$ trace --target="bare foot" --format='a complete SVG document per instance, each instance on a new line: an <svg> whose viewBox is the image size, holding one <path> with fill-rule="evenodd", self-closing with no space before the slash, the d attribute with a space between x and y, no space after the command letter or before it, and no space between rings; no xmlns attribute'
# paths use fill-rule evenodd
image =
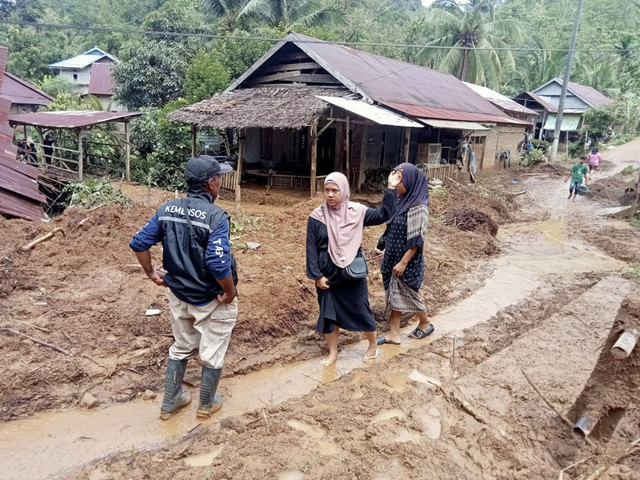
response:
<svg viewBox="0 0 640 480"><path fill-rule="evenodd" d="M337 359L337 354L329 354L327 357L320 361L321 364L325 366L327 366L333 364Z"/></svg>

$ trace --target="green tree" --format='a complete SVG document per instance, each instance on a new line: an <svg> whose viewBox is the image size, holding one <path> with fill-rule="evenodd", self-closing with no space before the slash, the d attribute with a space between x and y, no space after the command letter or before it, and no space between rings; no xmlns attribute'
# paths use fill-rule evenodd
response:
<svg viewBox="0 0 640 480"><path fill-rule="evenodd" d="M117 101L129 109L134 110L145 107L160 107L168 102L184 96L183 81L184 75L195 55L195 48L189 44L172 42L164 40L144 40L128 42L124 47L121 58L121 62L113 70L115 96Z"/></svg>
<svg viewBox="0 0 640 480"><path fill-rule="evenodd" d="M113 70L115 96L120 103L130 109L137 109L145 107L159 107L184 96L183 80L185 74L201 45L201 40L196 38L177 38L168 35L129 41L123 47L120 53L121 62ZM190 0L168 0L160 9L147 15L143 23L143 28L157 31L178 32L198 31L204 28L203 20Z"/></svg>
<svg viewBox="0 0 640 480"><path fill-rule="evenodd" d="M229 71L219 62L205 52L200 50L196 55L193 61L186 72L184 87L186 98L189 103L194 103L206 99L223 90L228 86L231 80Z"/></svg>
<svg viewBox="0 0 640 480"><path fill-rule="evenodd" d="M73 94L77 92L77 85L67 77L46 75L40 83L40 87L43 91L52 96L55 97L61 94Z"/></svg>
<svg viewBox="0 0 640 480"><path fill-rule="evenodd" d="M435 55L439 57L438 65L439 69L456 75L458 79L495 88L500 86L503 69L513 69L515 65L513 53L508 49L509 45L505 40L516 41L520 39L520 30L517 23L509 19L497 19L494 5L491 0L474 0L467 2L459 2L455 0L439 0L432 5L427 14L428 23L436 25L436 29L441 34L428 43L424 51L424 58L429 59ZM442 50L427 47L453 47Z"/></svg>
<svg viewBox="0 0 640 480"><path fill-rule="evenodd" d="M168 114L188 104L183 98L167 105L161 109L148 109L143 117L132 122L130 141L133 147L132 170L132 178L144 184L149 182L158 187L173 190L177 189L182 190L185 185L183 177L183 173L186 160L191 154L191 141L190 126L184 124L171 122L167 118Z"/></svg>

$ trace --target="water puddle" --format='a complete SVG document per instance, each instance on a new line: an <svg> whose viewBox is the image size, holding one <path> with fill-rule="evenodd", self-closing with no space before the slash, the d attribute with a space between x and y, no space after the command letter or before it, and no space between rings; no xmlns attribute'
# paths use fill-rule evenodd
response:
<svg viewBox="0 0 640 480"><path fill-rule="evenodd" d="M219 456L225 446L220 445L211 452L187 457L184 460L187 465L191 467L203 467L211 465L214 459Z"/></svg>
<svg viewBox="0 0 640 480"><path fill-rule="evenodd" d="M300 471L285 471L287 472L283 472L278 475L278 480L303 480L304 478L304 473Z"/></svg>
<svg viewBox="0 0 640 480"><path fill-rule="evenodd" d="M389 392L394 393L401 393L405 391L407 384L407 378L406 374L394 374L390 376L383 379L384 386Z"/></svg>
<svg viewBox="0 0 640 480"><path fill-rule="evenodd" d="M289 420L287 423L288 426L297 430L301 431L312 438L316 439L320 439L324 437L326 433L324 429L320 427L316 427L300 421L294 420Z"/></svg>
<svg viewBox="0 0 640 480"><path fill-rule="evenodd" d="M371 423L377 423L382 421L386 421L394 418L403 419L407 418L407 414L400 409L391 409L389 410L382 411L375 415L371 421Z"/></svg>

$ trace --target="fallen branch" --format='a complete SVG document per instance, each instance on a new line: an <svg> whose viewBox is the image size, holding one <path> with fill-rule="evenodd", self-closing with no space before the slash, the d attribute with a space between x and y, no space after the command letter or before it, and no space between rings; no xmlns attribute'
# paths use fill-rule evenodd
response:
<svg viewBox="0 0 640 480"><path fill-rule="evenodd" d="M513 197L517 196L522 195L526 193L526 191L519 191L521 192L516 192L512 194Z"/></svg>
<svg viewBox="0 0 640 480"><path fill-rule="evenodd" d="M573 431L574 424L564 415L557 410L544 396L540 391L534 384L524 370L521 367L520 369L523 375L527 381L534 390L540 397L544 402L562 421L570 427L571 431ZM596 446L590 439L585 437L585 441L592 447L596 448Z"/></svg>
<svg viewBox="0 0 640 480"><path fill-rule="evenodd" d="M467 188L465 186L457 182L449 177L446 177L444 178L454 184L463 188Z"/></svg>
<svg viewBox="0 0 640 480"><path fill-rule="evenodd" d="M36 329L41 331L45 333L51 333L51 330L39 326L28 322L16 319L12 319L20 323Z"/></svg>
<svg viewBox="0 0 640 480"><path fill-rule="evenodd" d="M64 236L66 236L63 229L59 227L57 227L50 232L25 245L21 246L19 249L20 251L25 252L33 248L40 243L49 240L54 237L56 233L60 233Z"/></svg>
<svg viewBox="0 0 640 480"><path fill-rule="evenodd" d="M15 335L22 336L29 339L35 343L51 348L57 351L66 355L73 356L71 353L52 344L45 342L13 329L9 328L2 328L1 330L8 332Z"/></svg>

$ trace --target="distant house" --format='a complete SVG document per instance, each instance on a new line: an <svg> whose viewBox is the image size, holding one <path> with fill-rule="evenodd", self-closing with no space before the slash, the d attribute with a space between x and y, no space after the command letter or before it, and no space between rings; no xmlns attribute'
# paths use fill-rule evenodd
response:
<svg viewBox="0 0 640 480"><path fill-rule="evenodd" d="M110 105L113 93L112 67L119 62L117 58L102 50L95 46L94 48L80 55L55 63L49 65L49 67L54 73L71 81L77 85L77 93L84 97L88 95L96 95L105 109ZM112 105L110 110L122 110L122 108Z"/></svg>
<svg viewBox="0 0 640 480"><path fill-rule="evenodd" d="M556 119L562 88L562 79L555 78L531 92L524 92L514 98L516 102L537 112L535 122L535 136L540 139L551 139L555 127ZM578 132L582 126L584 113L589 109L605 105L613 101L593 88L573 82L569 82L566 95L561 130L568 138L571 133Z"/></svg>
<svg viewBox="0 0 640 480"><path fill-rule="evenodd" d="M391 167L404 161L424 165L430 176L457 177L459 170L456 164L460 158L465 163L469 157L467 146L474 152L478 170L489 170L495 167L495 151L485 151L486 144L516 149L528 122L508 115L453 76L423 67L333 44L295 33L289 33L222 93L173 113L169 118L199 127L240 130L241 150L238 167L255 176L265 175L272 186L311 188L312 193L320 186L325 175L333 171L344 171L355 188L362 185L368 170ZM498 125L504 126L502 133L493 128ZM461 158L461 151L467 152L466 157Z"/></svg>
<svg viewBox="0 0 640 480"><path fill-rule="evenodd" d="M0 91L0 95L11 102L9 114L13 114L35 112L40 108L49 104L53 98L30 83L5 71L4 77Z"/></svg>

